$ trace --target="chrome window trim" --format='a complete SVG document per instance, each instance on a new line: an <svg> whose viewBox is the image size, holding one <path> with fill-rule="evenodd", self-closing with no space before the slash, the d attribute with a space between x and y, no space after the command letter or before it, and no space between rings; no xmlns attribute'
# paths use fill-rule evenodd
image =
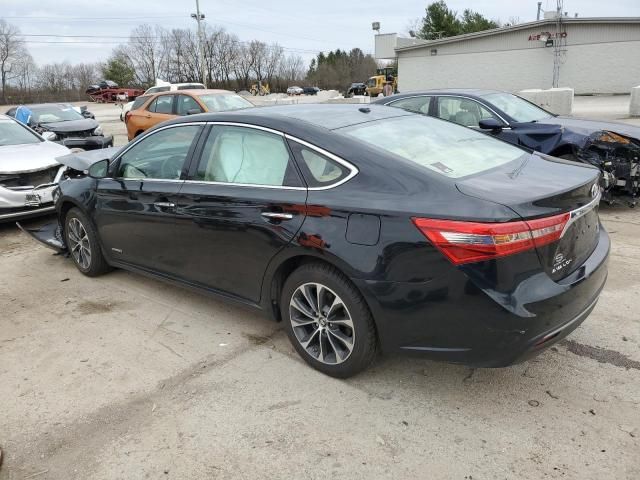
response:
<svg viewBox="0 0 640 480"><path fill-rule="evenodd" d="M136 178L114 177L113 180L138 181L148 181L172 183L181 182L192 184L215 185L259 188L306 191L320 191L332 189L345 183L355 177L359 172L358 168L352 164L334 154L303 140L296 137L274 129L266 127L238 122L222 121L202 121L200 122L191 122L165 126L154 131L150 136L169 128L173 128L181 126L198 125L214 125L231 126L249 128L275 134L285 139L293 141L298 143L325 156L338 163L349 170L349 174L339 181L322 187L298 187L252 184L221 182L198 180L188 180L172 179ZM133 142L113 160L118 162L124 154L148 136Z"/></svg>
<svg viewBox="0 0 640 480"><path fill-rule="evenodd" d="M495 110L484 103L479 101L474 98L462 95L448 94L422 94L418 95L414 95L406 96L396 100L382 104L386 106L391 106L395 103L405 99L414 98L429 97L432 99L439 97L452 97L463 98L469 100L475 101L495 115L504 123L503 130L510 130L511 128L509 123L499 114ZM480 128L476 126L470 126L469 128L474 128L480 130ZM437 116L431 118L437 118L441 120L445 120ZM419 113L420 114L430 116L427 114ZM417 113L419 112L410 112L411 113ZM396 108L402 108L400 107L393 107Z"/></svg>
<svg viewBox="0 0 640 480"><path fill-rule="evenodd" d="M349 170L349 174L342 179L332 184L320 187L308 187L308 191L320 191L332 189L345 183L355 177L359 172L358 168L345 160L323 149L298 138L288 134L284 134L285 138L300 144L325 156L338 163Z"/></svg>

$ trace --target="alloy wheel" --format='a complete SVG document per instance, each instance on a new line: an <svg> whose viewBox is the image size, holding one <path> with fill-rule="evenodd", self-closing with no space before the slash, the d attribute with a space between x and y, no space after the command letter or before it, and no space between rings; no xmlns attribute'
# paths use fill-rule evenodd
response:
<svg viewBox="0 0 640 480"><path fill-rule="evenodd" d="M84 270L87 270L91 264L91 249L88 235L82 223L76 218L71 218L68 224L68 236L69 248L72 255L77 264Z"/></svg>
<svg viewBox="0 0 640 480"><path fill-rule="evenodd" d="M343 301L334 291L319 283L305 283L297 288L292 295L289 308L290 320L295 337L308 354L316 360L329 365L339 364L348 359L353 350L355 342L355 331L353 321L348 309Z"/></svg>

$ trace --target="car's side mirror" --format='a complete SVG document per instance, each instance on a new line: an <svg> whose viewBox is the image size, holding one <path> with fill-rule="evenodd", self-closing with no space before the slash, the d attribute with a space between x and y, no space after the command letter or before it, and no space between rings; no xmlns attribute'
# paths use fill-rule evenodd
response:
<svg viewBox="0 0 640 480"><path fill-rule="evenodd" d="M504 126L502 123L494 118L486 118L488 119L483 119L479 121L479 125L480 129L485 130L489 130L495 132L501 131Z"/></svg>
<svg viewBox="0 0 640 480"><path fill-rule="evenodd" d="M106 177L108 173L109 159L103 159L91 165L88 170L88 175L93 178L97 179L101 179Z"/></svg>
<svg viewBox="0 0 640 480"><path fill-rule="evenodd" d="M202 113L203 112L199 109L195 108L193 109L189 109L186 114L189 115L193 115Z"/></svg>
<svg viewBox="0 0 640 480"><path fill-rule="evenodd" d="M46 131L41 134L41 135L45 140L49 141L53 141L57 139L57 136L54 132Z"/></svg>

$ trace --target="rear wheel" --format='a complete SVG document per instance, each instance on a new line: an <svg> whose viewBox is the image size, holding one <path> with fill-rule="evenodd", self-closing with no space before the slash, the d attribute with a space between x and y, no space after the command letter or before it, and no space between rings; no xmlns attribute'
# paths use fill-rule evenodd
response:
<svg viewBox="0 0 640 480"><path fill-rule="evenodd" d="M281 303L281 312L290 341L303 359L314 368L328 375L339 378L348 378L366 369L374 360L377 348L377 339L373 318L362 296L345 276L330 266L315 263L302 266L291 274L284 284Z"/></svg>
<svg viewBox="0 0 640 480"><path fill-rule="evenodd" d="M80 272L91 277L97 276L107 272L110 268L102 254L95 229L84 213L80 209L73 207L67 214L65 220L65 241L70 255Z"/></svg>

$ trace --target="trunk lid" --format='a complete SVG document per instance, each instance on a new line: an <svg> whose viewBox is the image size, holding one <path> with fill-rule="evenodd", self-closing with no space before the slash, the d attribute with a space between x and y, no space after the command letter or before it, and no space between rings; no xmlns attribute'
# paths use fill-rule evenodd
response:
<svg viewBox="0 0 640 480"><path fill-rule="evenodd" d="M530 220L568 213L568 220L560 240L537 248L538 255L545 270L555 281L563 278L579 268L591 254L597 245L599 234L598 204L600 196L599 182L599 170L591 167L534 153L519 163L506 165L456 182L457 189L464 194L504 205L512 209L524 220Z"/></svg>

